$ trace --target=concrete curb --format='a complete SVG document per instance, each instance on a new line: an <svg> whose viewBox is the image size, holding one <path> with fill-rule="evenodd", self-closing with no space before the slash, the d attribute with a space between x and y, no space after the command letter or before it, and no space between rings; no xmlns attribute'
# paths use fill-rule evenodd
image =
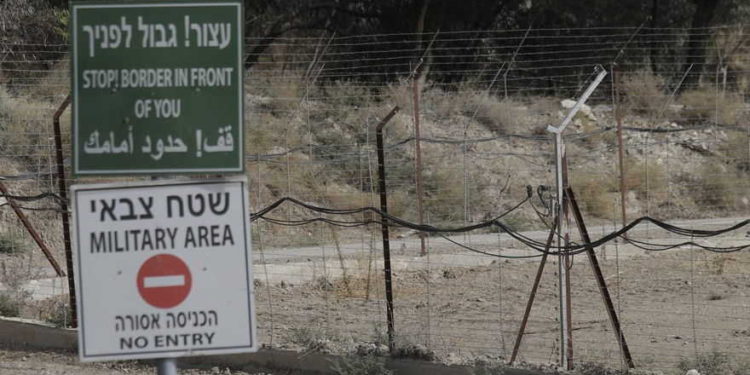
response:
<svg viewBox="0 0 750 375"><path fill-rule="evenodd" d="M258 353L196 357L183 357L178 359L181 367L199 366L204 367L213 365L240 369L247 366L254 366L272 369L284 369L323 374L333 374L331 365L343 357L319 353L302 353L290 351L271 349L261 349ZM58 328L27 320L0 317L0 347L12 349L39 350L51 350L71 352L77 352L77 332L73 329ZM387 358L386 367L393 370L394 374L405 375L415 375L427 373L431 375L473 375L477 369L469 366L448 365L416 360ZM503 375L543 375L542 373L518 369L504 369Z"/></svg>
<svg viewBox="0 0 750 375"><path fill-rule="evenodd" d="M8 318L0 318L0 346L13 349L25 349L52 350L73 352L77 351L77 332L73 329L67 329L50 326L27 320Z"/></svg>

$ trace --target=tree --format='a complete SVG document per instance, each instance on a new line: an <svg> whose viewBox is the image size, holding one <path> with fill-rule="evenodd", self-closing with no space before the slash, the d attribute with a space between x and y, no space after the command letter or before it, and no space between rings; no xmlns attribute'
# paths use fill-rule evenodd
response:
<svg viewBox="0 0 750 375"><path fill-rule="evenodd" d="M718 0L690 0L695 4L686 51L686 56L682 71L687 72L692 66L694 70L686 78L680 90L696 85L702 72L703 66L706 60L706 46L709 40L709 34L706 29L710 25L719 2Z"/></svg>

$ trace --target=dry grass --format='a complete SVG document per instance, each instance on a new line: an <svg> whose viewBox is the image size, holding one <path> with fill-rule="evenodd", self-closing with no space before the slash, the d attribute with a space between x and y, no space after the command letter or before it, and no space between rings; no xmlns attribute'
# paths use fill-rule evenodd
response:
<svg viewBox="0 0 750 375"><path fill-rule="evenodd" d="M730 169L719 161L712 159L706 159L700 167L696 175L695 187L689 190L693 199L699 206L708 206L722 210L734 210L742 206L742 199L747 198L748 194L747 187L747 175L736 170Z"/></svg>
<svg viewBox="0 0 750 375"><path fill-rule="evenodd" d="M475 119L490 130L498 134L529 133L528 124L528 108L520 102L513 99L504 99L500 100L494 97L482 93L471 98L471 104L472 108L476 108L476 115Z"/></svg>
<svg viewBox="0 0 750 375"><path fill-rule="evenodd" d="M428 88L423 94L421 102L424 114L438 122L448 122L461 116L460 122L472 120L498 134L534 134L540 126L544 130L546 125L557 122L557 115L560 110L559 100L555 98L540 96L519 97L504 99L492 95L470 82L466 82L458 85L454 91L448 91L438 88Z"/></svg>
<svg viewBox="0 0 750 375"><path fill-rule="evenodd" d="M613 219L619 215L620 183L619 173L615 171L599 173L592 173L588 170L574 169L570 171L569 181L575 192L578 201L584 211L599 218ZM667 180L665 171L663 167L654 162L646 162L628 158L625 162L625 176L624 180L625 190L634 192L640 200L650 200L658 206L663 200L667 199Z"/></svg>
<svg viewBox="0 0 750 375"><path fill-rule="evenodd" d="M4 87L0 86L0 134L0 153L7 155L12 155L26 161L28 165L33 166L50 157L50 150L46 148L50 145L51 123L54 106L49 102L37 100L28 96L18 96L10 94Z"/></svg>
<svg viewBox="0 0 750 375"><path fill-rule="evenodd" d="M664 92L664 80L660 77L654 74L649 70L640 70L635 72L623 74L620 83L621 91L624 96L626 111L627 112L653 117L659 115L668 101L669 96Z"/></svg>
<svg viewBox="0 0 750 375"><path fill-rule="evenodd" d="M617 212L616 209L619 196L618 190L617 177L609 174L592 174L579 170L575 170L570 172L570 184L574 189L578 203L581 205L582 210L596 217L603 218L614 218Z"/></svg>
<svg viewBox="0 0 750 375"><path fill-rule="evenodd" d="M72 320L72 312L69 303L69 295L58 295L46 299L30 303L24 307L25 312L23 314L38 320L47 322L58 327L68 327Z"/></svg>
<svg viewBox="0 0 750 375"><path fill-rule="evenodd" d="M425 189L425 210L428 214L430 223L453 223L462 221L464 217L464 206L475 207L488 200L484 193L486 181L474 168L468 172L466 185L464 181L464 171L459 161L452 158L445 158L433 157L430 159L438 161L426 166L423 175L423 181Z"/></svg>
<svg viewBox="0 0 750 375"><path fill-rule="evenodd" d="M750 172L750 137L746 136L731 136L727 141L720 144L719 151L724 160L738 170L746 173Z"/></svg>
<svg viewBox="0 0 750 375"><path fill-rule="evenodd" d="M747 374L750 369L750 364L744 358L717 351L701 354L694 358L686 358L680 361L678 368L682 371L687 371L691 369L697 370L700 374L717 375L742 375Z"/></svg>
<svg viewBox="0 0 750 375"><path fill-rule="evenodd" d="M401 108L401 112L411 114L413 110L413 89L411 83L404 81L401 81L389 84L385 89L383 95L386 101Z"/></svg>
<svg viewBox="0 0 750 375"><path fill-rule="evenodd" d="M746 111L744 101L740 95L735 93L723 93L713 88L706 87L684 92L679 99L680 103L685 106L684 115L689 121L707 121L722 125L737 125Z"/></svg>
<svg viewBox="0 0 750 375"><path fill-rule="evenodd" d="M385 296L384 278L382 270L382 263L380 268L373 264L372 271L368 278L366 271L362 274L354 274L345 278L339 278L329 281L333 284L330 292L341 298L363 299L368 297L374 300L383 300ZM394 288L393 287L394 298L405 298L409 296L417 296L425 292L421 284L402 280L394 276L393 280ZM363 259L364 264L362 270L366 270L366 259Z"/></svg>
<svg viewBox="0 0 750 375"><path fill-rule="evenodd" d="M61 59L47 72L42 76L34 80L34 84L26 88L25 93L32 98L44 101L53 102L57 105L71 92L70 87L70 73L71 69L69 55L60 55Z"/></svg>

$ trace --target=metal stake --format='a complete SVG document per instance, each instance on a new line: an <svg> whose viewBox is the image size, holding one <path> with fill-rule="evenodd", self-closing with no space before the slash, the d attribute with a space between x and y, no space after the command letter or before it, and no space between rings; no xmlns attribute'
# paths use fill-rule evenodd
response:
<svg viewBox="0 0 750 375"><path fill-rule="evenodd" d="M62 199L61 202L63 235L69 294L69 300L71 315L71 327L76 329L78 325L77 318L77 313L76 292L74 279L69 219L67 189L65 178L62 137L60 125L60 117L71 101L71 97L69 94L58 108L53 117L53 126L56 151L57 171L58 193Z"/></svg>
<svg viewBox="0 0 750 375"><path fill-rule="evenodd" d="M558 283L560 306L560 366L565 369L570 369L569 356L570 338L569 333L571 332L570 327L568 307L568 291L567 284L568 276L567 259L565 255L560 251L558 262L558 270L559 278ZM563 211L564 200L563 193L563 167L564 147L561 133L556 133L555 137L556 155L556 174L557 196L557 249L563 249L563 225L564 224Z"/></svg>
<svg viewBox="0 0 750 375"><path fill-rule="evenodd" d="M616 312L607 286L594 250L591 246L591 241L581 213L576 200L572 189L568 187L566 190L566 194L570 202L573 213L593 271L594 272L598 287L607 311L614 332L624 360L629 368L634 368L634 362L630 352L622 330L620 322Z"/></svg>
<svg viewBox="0 0 750 375"><path fill-rule="evenodd" d="M557 224L556 218L552 223L549 236L548 236L545 247L545 251L542 256L538 270L534 280L526 307L516 339L510 360L508 364L512 366L518 354L523 336L527 325L530 314L541 279L551 245L554 238Z"/></svg>
<svg viewBox="0 0 750 375"><path fill-rule="evenodd" d="M557 248L563 250L563 210L564 204L563 187L565 182L563 178L563 169L565 168L563 160L565 153L562 134L571 121L606 75L606 71L600 65L595 68L598 72L597 76L594 80L587 88L567 115L559 127L548 126L547 130L555 134L555 139L557 202L557 229L558 233L557 240ZM560 331L561 336L560 355L560 364L563 369L571 369L570 357L571 357L570 349L572 345L570 337L571 328L569 319L570 315L568 311L568 290L567 286L568 280L567 258L561 250L558 263L559 277L560 319L561 324Z"/></svg>
<svg viewBox="0 0 750 375"><path fill-rule="evenodd" d="M21 222L45 256L55 271L57 276L61 277L65 276L65 272L63 271L58 263L54 258L50 250L24 214L11 195L4 184L0 181L0 194L1 194L7 197L7 201Z"/></svg>
<svg viewBox="0 0 750 375"><path fill-rule="evenodd" d="M162 359L157 359L157 375L178 375L177 366L177 362L175 358L166 358Z"/></svg>
<svg viewBox="0 0 750 375"><path fill-rule="evenodd" d="M417 199L418 224L423 225L424 223L423 195L424 195L422 181L421 141L420 130L419 100L419 74L413 81L413 104L415 132L415 183ZM425 232L419 232L420 244L420 256L425 256L426 254Z"/></svg>
<svg viewBox="0 0 750 375"><path fill-rule="evenodd" d="M395 332L392 285L392 277L390 257L389 234L388 220L385 214L387 214L387 201L384 150L382 130L399 109L397 105L376 127L376 137L378 164L379 190L381 211L384 215L381 216L381 225L383 246L384 268L385 287L387 314L387 325L389 349L392 353L395 349Z"/></svg>
<svg viewBox="0 0 750 375"><path fill-rule="evenodd" d="M618 72L613 70L613 80L615 95L614 101L615 109L614 107L617 128L616 130L618 146L618 160L620 179L619 178L620 190L620 205L622 222L622 226L626 225L627 221L626 212L626 186L625 181L626 167L624 163L624 148L622 122L622 112L619 103L619 99ZM625 237L627 234L623 234Z"/></svg>

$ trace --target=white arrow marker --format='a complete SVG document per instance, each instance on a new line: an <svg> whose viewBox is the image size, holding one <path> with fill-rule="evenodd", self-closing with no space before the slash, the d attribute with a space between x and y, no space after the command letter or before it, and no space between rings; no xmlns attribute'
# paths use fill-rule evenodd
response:
<svg viewBox="0 0 750 375"><path fill-rule="evenodd" d="M185 285L185 275L168 275L166 276L153 276L144 278L144 288L167 287L181 286Z"/></svg>

